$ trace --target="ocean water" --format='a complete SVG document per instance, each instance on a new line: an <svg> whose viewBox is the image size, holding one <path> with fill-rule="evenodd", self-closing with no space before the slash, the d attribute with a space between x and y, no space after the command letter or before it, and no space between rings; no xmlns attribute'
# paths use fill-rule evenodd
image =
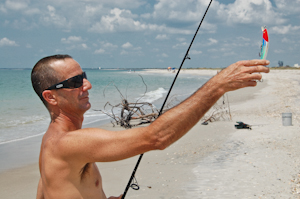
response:
<svg viewBox="0 0 300 199"><path fill-rule="evenodd" d="M143 70L127 71L129 70L107 70L85 69L88 79L94 87L89 91L92 108L86 112L83 127L90 126L98 126L102 124L110 122L110 118L101 112L95 110L104 110L104 105L108 102L115 105L121 102L122 97L131 102L149 102L154 104L158 110L159 110L175 76L175 73L166 73L162 74L156 73L148 73ZM47 129L50 119L48 112L32 88L30 79L31 69L0 69L0 144L12 142L42 135ZM172 91L170 98L175 96L179 101L184 99L193 93L198 88L210 78L206 76L180 74ZM109 108L105 109L109 112Z"/></svg>

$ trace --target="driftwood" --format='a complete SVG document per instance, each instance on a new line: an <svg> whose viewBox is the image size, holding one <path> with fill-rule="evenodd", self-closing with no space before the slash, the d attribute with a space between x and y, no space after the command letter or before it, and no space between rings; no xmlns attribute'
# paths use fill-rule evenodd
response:
<svg viewBox="0 0 300 199"><path fill-rule="evenodd" d="M113 119L111 122L113 126L118 125L125 128L130 128L144 124L151 123L157 119L159 114L159 110L155 108L153 104L146 102L141 102L131 103L124 99L123 98L122 102L116 105L113 105L108 102L105 104L104 109L106 109L109 105L110 109L110 112L101 110L99 110ZM222 102L216 103L206 114L202 119L203 123L201 124L208 124L208 122L223 121L231 121L232 119L230 111L230 107L228 97L224 95ZM165 112L171 108L178 103L178 99L174 96L167 105L163 112ZM115 113L117 108L120 112L119 114Z"/></svg>
<svg viewBox="0 0 300 199"><path fill-rule="evenodd" d="M143 96L135 102L129 102L122 94L118 88L114 85L117 90L120 94L121 98L121 103L116 105L112 105L109 101L104 106L104 110L95 110L100 111L112 118L111 124L112 122L113 126L118 125L127 129L136 126L144 124L151 123L157 119L159 115L159 111L152 103L146 102L139 102L140 99L145 96L147 90L147 86L143 80L142 76L140 76L146 88ZM206 114L202 119L204 125L209 123L207 122L222 121L227 121L232 119L231 116L228 95L223 95L223 99L221 103L217 102ZM163 113L170 109L176 105L180 102L176 97L177 96L172 96L166 105L162 113ZM110 106L110 111L105 110ZM103 93L105 97L105 88Z"/></svg>
<svg viewBox="0 0 300 199"><path fill-rule="evenodd" d="M115 127L115 125L119 125L122 127L127 128L131 128L139 125L153 122L158 116L158 110L151 103L145 102L141 102L131 103L129 102L125 99L123 99L122 102L116 105L113 105L108 102L105 104L104 109L108 106L112 107L111 108L111 114L107 111L99 110L102 112L107 115L113 119L112 123ZM117 108L120 112L120 116L119 116L114 112Z"/></svg>
<svg viewBox="0 0 300 199"><path fill-rule="evenodd" d="M222 97L222 101L220 103L220 100L208 111L202 119L203 123L201 124L208 124L208 122L221 121L231 121L232 119L231 113L230 110L230 106L227 93Z"/></svg>
<svg viewBox="0 0 300 199"><path fill-rule="evenodd" d="M213 107L206 113L202 119L203 123L202 124L206 125L209 123L207 122L222 121L231 121L232 119L230 108L229 99L228 100L228 95L227 93L222 96L222 101L221 99L213 105ZM219 73L219 72L220 71L216 72Z"/></svg>
<svg viewBox="0 0 300 199"><path fill-rule="evenodd" d="M111 123L115 126L116 125L120 125L121 127L128 128L132 128L132 127L144 124L153 122L157 118L159 114L159 110L151 103L147 102L139 102L145 95L147 91L147 86L144 81L142 77L142 76L139 75L141 78L146 88L143 96L139 98L136 102L129 102L124 96L118 88L118 87L113 84L116 89L119 93L122 99L121 98L121 103L117 104L118 105L113 105L109 102L107 102L104 106L104 110L95 110L97 111L101 111L112 119ZM162 113L166 111L170 108L171 104L176 100L172 99L166 106ZM105 97L105 90L106 88L109 84L105 87L103 94ZM110 107L110 111L106 110Z"/></svg>

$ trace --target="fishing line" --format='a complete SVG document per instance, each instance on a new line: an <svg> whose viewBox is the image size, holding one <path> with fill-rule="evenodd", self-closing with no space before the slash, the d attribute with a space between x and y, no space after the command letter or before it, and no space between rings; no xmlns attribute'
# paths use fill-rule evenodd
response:
<svg viewBox="0 0 300 199"><path fill-rule="evenodd" d="M211 0L206 10L198 27L190 44L182 61L180 66L178 70L171 86L165 99L158 115L158 118L162 113L163 109L169 96L177 78L182 67L186 59L190 59L189 55L188 54L192 45L199 30L206 15L211 4L213 0ZM144 154L141 154L132 173L129 181L127 185L123 194L122 199L124 199L128 191L129 187L131 187L136 190L140 189L139 188L139 186L137 182L135 178L135 174L137 169ZM135 180L134 184L131 184L134 179L135 179Z"/></svg>

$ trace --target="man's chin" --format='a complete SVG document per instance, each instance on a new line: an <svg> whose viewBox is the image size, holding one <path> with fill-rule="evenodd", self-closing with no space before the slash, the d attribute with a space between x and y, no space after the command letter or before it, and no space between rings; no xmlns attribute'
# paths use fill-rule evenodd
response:
<svg viewBox="0 0 300 199"><path fill-rule="evenodd" d="M91 105L88 101L83 107L82 105L82 110L85 112L91 108Z"/></svg>
<svg viewBox="0 0 300 199"><path fill-rule="evenodd" d="M91 107L91 105L89 101L86 106L86 107L88 111Z"/></svg>

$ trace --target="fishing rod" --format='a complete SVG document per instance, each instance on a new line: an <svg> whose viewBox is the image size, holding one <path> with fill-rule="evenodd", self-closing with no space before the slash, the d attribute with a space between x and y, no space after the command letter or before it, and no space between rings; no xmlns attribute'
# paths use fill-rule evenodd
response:
<svg viewBox="0 0 300 199"><path fill-rule="evenodd" d="M210 0L210 2L206 10L198 27L190 44L182 61L180 66L178 70L171 86L164 101L162 106L159 112L158 117L162 114L163 109L170 94L181 69L186 59L190 59L189 54L188 56L191 47L201 26L204 19L206 15L213 0ZM135 174L142 158L144 154L140 154L139 158L132 173L128 183L123 194L122 199L124 199L128 191L129 187L131 187L135 190L138 190L139 188L140 187L136 184L132 184L132 182L135 178Z"/></svg>

